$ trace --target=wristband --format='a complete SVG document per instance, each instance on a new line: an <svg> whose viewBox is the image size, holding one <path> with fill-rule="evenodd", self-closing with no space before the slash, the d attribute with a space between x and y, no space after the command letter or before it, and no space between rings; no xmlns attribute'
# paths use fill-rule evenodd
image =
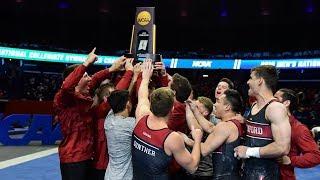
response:
<svg viewBox="0 0 320 180"><path fill-rule="evenodd" d="M260 150L259 152L260 148L261 147L251 147L253 148L248 148L246 152L246 155L249 159L251 157L260 158Z"/></svg>

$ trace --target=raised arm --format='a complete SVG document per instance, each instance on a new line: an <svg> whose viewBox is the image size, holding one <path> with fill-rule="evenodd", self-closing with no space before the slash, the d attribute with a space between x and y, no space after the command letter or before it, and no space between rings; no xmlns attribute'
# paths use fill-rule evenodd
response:
<svg viewBox="0 0 320 180"><path fill-rule="evenodd" d="M61 87L61 90L64 92L74 92L75 88L86 71L87 67L83 65L80 65L74 69L73 72L72 72L65 78Z"/></svg>
<svg viewBox="0 0 320 180"><path fill-rule="evenodd" d="M133 76L129 86L128 90L131 96L132 96L132 93L134 89L134 87L136 83L138 76L141 71L141 63L137 63L133 68Z"/></svg>
<svg viewBox="0 0 320 180"><path fill-rule="evenodd" d="M192 111L190 108L190 104L189 106L187 102L186 109L186 118L187 124L189 129L191 130L191 127L195 127L197 129L202 129L202 128L199 124Z"/></svg>
<svg viewBox="0 0 320 180"><path fill-rule="evenodd" d="M94 63L96 61L97 61L98 56L95 53L96 48L92 48L94 49L89 53L87 58L83 64L74 69L74 71L69 74L65 79L62 85L61 90L64 91L71 91L73 92L75 87L76 87L82 77L86 71L87 67Z"/></svg>
<svg viewBox="0 0 320 180"><path fill-rule="evenodd" d="M169 78L167 72L166 74L165 64L162 62L155 62L155 69L159 71L158 76L160 83L161 87L167 87L169 82Z"/></svg>
<svg viewBox="0 0 320 180"><path fill-rule="evenodd" d="M213 132L215 126L214 125L214 124L207 120L199 111L196 105L191 101L187 101L188 106L189 106L193 113L198 123L204 131L208 133L209 134Z"/></svg>
<svg viewBox="0 0 320 180"><path fill-rule="evenodd" d="M115 89L119 90L123 90L128 89L129 86L132 79L133 73L133 67L132 63L133 59L132 58L128 59L130 58L126 59L125 68L126 72L125 73L122 77L121 79L116 86Z"/></svg>
<svg viewBox="0 0 320 180"><path fill-rule="evenodd" d="M126 58L123 56L121 57L113 63L111 67L107 69L102 70L96 73L92 76L92 79L89 85L90 90L92 91L104 80L109 77L112 72L114 72L119 71L126 61ZM95 57L97 60L97 56L94 54L94 55L91 54L88 55L93 58L94 56L95 55Z"/></svg>
<svg viewBox="0 0 320 180"><path fill-rule="evenodd" d="M136 91L136 95L138 98L138 93L139 91L142 79L142 72L140 72L137 77L136 83L135 87L136 89L135 93Z"/></svg>
<svg viewBox="0 0 320 180"><path fill-rule="evenodd" d="M148 59L149 60L145 60L142 66L142 79L139 90L138 91L138 104L136 110L136 123L144 116L150 113L150 102L148 98L148 88L149 82L153 72L153 69L152 60Z"/></svg>

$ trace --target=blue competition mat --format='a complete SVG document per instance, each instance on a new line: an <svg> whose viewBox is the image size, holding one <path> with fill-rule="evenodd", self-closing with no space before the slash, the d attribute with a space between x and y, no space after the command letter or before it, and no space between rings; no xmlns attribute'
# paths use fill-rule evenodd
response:
<svg viewBox="0 0 320 180"><path fill-rule="evenodd" d="M3 180L59 180L61 179L60 170L59 159L58 154L54 154L48 156L37 159L20 164L6 168L2 169L0 169L0 179Z"/></svg>
<svg viewBox="0 0 320 180"><path fill-rule="evenodd" d="M3 180L59 180L61 179L58 154L54 154L48 156L30 161L3 169L0 169L0 179ZM297 179L306 180L316 180L320 179L320 165L314 168L304 169L300 169L296 168L296 173Z"/></svg>

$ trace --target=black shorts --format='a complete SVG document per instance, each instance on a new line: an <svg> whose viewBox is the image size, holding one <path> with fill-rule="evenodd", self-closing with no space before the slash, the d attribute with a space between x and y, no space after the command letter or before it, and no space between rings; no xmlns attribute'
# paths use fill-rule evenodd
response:
<svg viewBox="0 0 320 180"><path fill-rule="evenodd" d="M62 180L86 180L90 179L91 164L91 160L86 160L84 161L72 163L60 163L60 168Z"/></svg>
<svg viewBox="0 0 320 180"><path fill-rule="evenodd" d="M91 180L104 180L106 169L101 170L103 169L97 169L93 168L91 174Z"/></svg>

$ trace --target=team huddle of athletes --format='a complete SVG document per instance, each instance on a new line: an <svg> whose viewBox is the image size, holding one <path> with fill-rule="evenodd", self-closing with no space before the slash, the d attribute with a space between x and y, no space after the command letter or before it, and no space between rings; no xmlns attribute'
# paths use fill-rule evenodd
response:
<svg viewBox="0 0 320 180"><path fill-rule="evenodd" d="M63 74L64 78L63 84L55 96L54 105L55 121L60 124L63 138L59 146L60 169L63 180L100 179L112 180L121 179L133 179L144 180L155 179L219 179L223 180L246 179L254 180L271 179L295 179L294 167L307 168L320 164L320 152L309 130L292 115L292 111L296 108L298 101L295 92L289 89L276 89L278 74L275 66L260 66L252 69L247 83L249 87L248 95L255 100L252 104L247 117L243 117L244 105L241 95L234 89L233 81L226 78L221 79L216 88L214 100L201 96L193 99L193 91L188 79L178 74L171 76L166 72L164 64L160 62L153 63L149 58L142 63L134 64L131 58L120 57L108 68L95 73L91 78L85 70L98 59L93 48L83 65L74 65L67 67Z"/></svg>

